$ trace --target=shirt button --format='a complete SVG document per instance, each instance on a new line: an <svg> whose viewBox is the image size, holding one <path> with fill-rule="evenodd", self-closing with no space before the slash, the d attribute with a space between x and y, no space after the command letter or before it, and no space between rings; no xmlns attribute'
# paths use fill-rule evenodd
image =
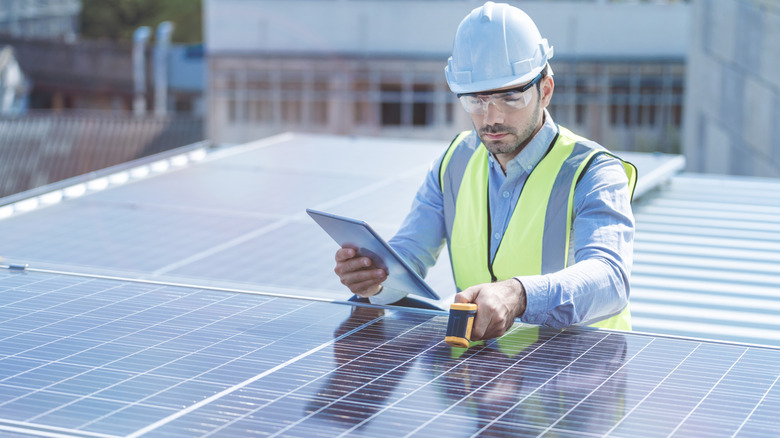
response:
<svg viewBox="0 0 780 438"><path fill-rule="evenodd" d="M495 233L494 235L494 239L499 240L500 240L501 236L500 233Z"/></svg>
<svg viewBox="0 0 780 438"><path fill-rule="evenodd" d="M510 196L510 192L508 191L504 191L503 193L503 197L506 198L508 198Z"/></svg>

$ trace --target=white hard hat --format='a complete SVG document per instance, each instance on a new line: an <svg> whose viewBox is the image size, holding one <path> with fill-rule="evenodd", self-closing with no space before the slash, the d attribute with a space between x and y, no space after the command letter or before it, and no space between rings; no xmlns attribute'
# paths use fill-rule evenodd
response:
<svg viewBox="0 0 780 438"><path fill-rule="evenodd" d="M445 69L446 79L453 93L475 93L523 84L535 78L542 70L553 55L553 48L541 35L532 19L523 11L507 4L489 2L475 9L461 21L455 36L452 54Z"/></svg>

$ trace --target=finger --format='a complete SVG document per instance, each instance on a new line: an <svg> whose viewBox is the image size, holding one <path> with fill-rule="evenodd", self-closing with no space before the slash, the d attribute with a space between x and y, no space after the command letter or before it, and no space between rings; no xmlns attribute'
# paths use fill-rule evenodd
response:
<svg viewBox="0 0 780 438"><path fill-rule="evenodd" d="M487 308L484 309L480 308L478 303L478 308L475 317L472 329L471 340L479 340L486 339L486 333L489 327L491 320L492 315Z"/></svg>
<svg viewBox="0 0 780 438"><path fill-rule="evenodd" d="M478 314L479 321L475 318L475 328L479 323L479 328L478 335L484 340L500 337L513 325L514 319L500 306L484 304L486 305L479 305ZM483 311L480 316L479 310Z"/></svg>
<svg viewBox="0 0 780 438"><path fill-rule="evenodd" d="M373 264L373 262L370 258L366 257L353 257L353 258L339 262L338 261L334 270L340 277L347 275L353 272L361 271L376 268Z"/></svg>
<svg viewBox="0 0 780 438"><path fill-rule="evenodd" d="M337 262L345 261L352 258L356 255L356 249L349 247L341 247L336 253L335 258Z"/></svg>
<svg viewBox="0 0 780 438"><path fill-rule="evenodd" d="M350 285L350 290L355 294L362 297L369 297L377 294L381 289L381 282L369 280L370 281L366 281Z"/></svg>
<svg viewBox="0 0 780 438"><path fill-rule="evenodd" d="M478 299L480 288L479 286L473 286L466 289L455 295L454 302L459 303L476 303L478 307L475 317L470 338L472 340L479 340L483 337L486 324L489 318L489 313L487 309L484 311L480 311Z"/></svg>
<svg viewBox="0 0 780 438"><path fill-rule="evenodd" d="M459 303L472 303L476 301L479 291L478 287L470 287L466 289L455 295L454 302Z"/></svg>
<svg viewBox="0 0 780 438"><path fill-rule="evenodd" d="M357 291L353 291L353 293L364 298L368 298L375 295L379 293L381 289L381 285L371 285L365 289Z"/></svg>
<svg viewBox="0 0 780 438"><path fill-rule="evenodd" d="M501 318L500 315L496 315L494 314L486 330L482 335L482 339L490 339L499 337L505 333L507 329L505 319Z"/></svg>
<svg viewBox="0 0 780 438"><path fill-rule="evenodd" d="M380 284L386 280L387 276L386 272L380 269L373 269L369 270L361 270L347 273L341 276L341 282L351 290L354 292L363 290L371 286Z"/></svg>
<svg viewBox="0 0 780 438"><path fill-rule="evenodd" d="M351 285L363 282L371 281L378 282L384 281L386 278L386 272L380 269L373 269L369 270L361 270L349 272L342 276L342 282L347 285Z"/></svg>

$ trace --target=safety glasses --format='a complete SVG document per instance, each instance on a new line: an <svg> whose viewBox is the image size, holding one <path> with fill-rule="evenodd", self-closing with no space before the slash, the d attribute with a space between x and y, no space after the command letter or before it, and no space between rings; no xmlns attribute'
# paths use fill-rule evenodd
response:
<svg viewBox="0 0 780 438"><path fill-rule="evenodd" d="M465 110L469 113L478 115L487 112L488 105L492 103L497 109L503 113L508 113L516 111L526 107L530 102L532 97L532 93L528 92L533 86L541 80L543 74L539 73L531 82L516 88L491 92L474 94L458 94L457 96Z"/></svg>

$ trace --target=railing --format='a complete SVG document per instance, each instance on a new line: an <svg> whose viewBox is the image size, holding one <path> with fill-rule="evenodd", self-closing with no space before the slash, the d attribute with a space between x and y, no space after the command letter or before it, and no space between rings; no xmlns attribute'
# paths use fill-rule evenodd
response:
<svg viewBox="0 0 780 438"><path fill-rule="evenodd" d="M136 117L120 114L88 113L64 113L36 112L20 117L0 118L0 198L58 181L203 140L203 123L201 119L189 117Z"/></svg>

